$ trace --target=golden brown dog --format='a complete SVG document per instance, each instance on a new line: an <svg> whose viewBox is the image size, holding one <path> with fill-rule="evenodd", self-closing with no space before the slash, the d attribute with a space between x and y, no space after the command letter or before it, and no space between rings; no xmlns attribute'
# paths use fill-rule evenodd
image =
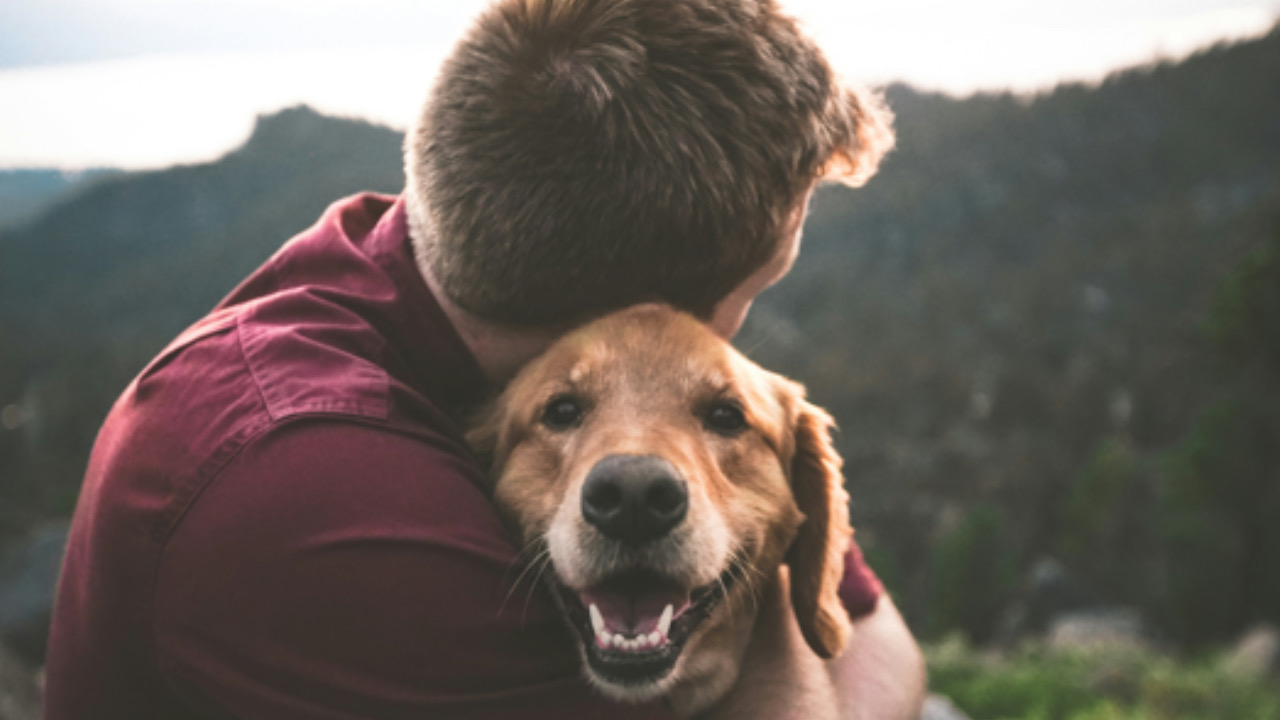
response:
<svg viewBox="0 0 1280 720"><path fill-rule="evenodd" d="M555 571L549 574L566 617L580 639L586 675L599 690L616 699L639 701L665 696L682 716L700 712L725 693L734 682L754 624L764 583L774 582L783 560L790 566L792 604L806 641L822 658L842 651L852 629L837 594L850 533L846 493L829 437L830 416L803 400L803 388L752 363L695 319L664 306L648 305L617 312L569 334L528 365L510 384L468 439L492 464L496 499L503 516Z"/></svg>

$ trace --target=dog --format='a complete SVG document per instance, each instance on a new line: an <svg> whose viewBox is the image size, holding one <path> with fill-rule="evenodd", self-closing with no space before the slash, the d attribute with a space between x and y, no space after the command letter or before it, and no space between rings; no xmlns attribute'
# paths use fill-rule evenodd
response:
<svg viewBox="0 0 1280 720"><path fill-rule="evenodd" d="M775 581L782 563L789 565L792 606L807 644L823 659L839 655L853 631L837 592L852 531L839 459L830 442L831 416L805 400L802 386L753 364L694 317L662 305L644 305L613 313L565 335L514 378L468 434L468 442L491 467L496 504L505 521L553 572L546 574L565 618L578 639L586 677L601 693L624 702L663 698L683 717L705 710L726 693L737 678L766 583Z"/></svg>

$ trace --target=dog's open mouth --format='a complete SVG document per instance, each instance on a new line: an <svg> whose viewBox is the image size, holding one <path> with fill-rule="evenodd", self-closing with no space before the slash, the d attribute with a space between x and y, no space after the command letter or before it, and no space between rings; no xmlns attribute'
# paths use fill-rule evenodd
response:
<svg viewBox="0 0 1280 720"><path fill-rule="evenodd" d="M655 572L637 569L617 574L585 591L576 591L559 584L559 592L570 621L579 631L590 666L601 678L622 685L642 685L659 681L672 670L685 644L695 629L705 621L724 597L733 578L727 573L708 585L689 590Z"/></svg>

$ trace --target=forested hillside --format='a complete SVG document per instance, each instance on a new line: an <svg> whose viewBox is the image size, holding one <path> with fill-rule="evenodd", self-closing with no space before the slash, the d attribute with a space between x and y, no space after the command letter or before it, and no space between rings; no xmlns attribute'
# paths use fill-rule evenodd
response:
<svg viewBox="0 0 1280 720"><path fill-rule="evenodd" d="M67 172L51 169L0 169L0 228L16 225L36 217L50 205L63 198L69 193L90 182L120 172L109 170L90 170L75 172Z"/></svg>
<svg viewBox="0 0 1280 720"><path fill-rule="evenodd" d="M1140 606L1163 635L1187 643L1222 639L1260 616L1280 620L1280 537L1270 521L1280 516L1280 349L1280 274L1280 31L1260 40L1205 52L1184 62L1120 73L1098 87L1068 86L1032 98L1004 95L955 99L892 86L887 96L898 117L899 147L866 189L827 189L815 199L800 260L790 278L762 298L738 344L760 362L801 379L838 418L860 540L919 630L935 635L959 628L981 642L1007 631L1027 567L1043 556L1057 557L1103 602ZM214 163L98 179L31 222L0 233L0 540L44 517L69 513L92 435L115 394L155 351L339 196L363 189L397 192L402 185L399 135L386 129L294 108L262 119L246 145Z"/></svg>
<svg viewBox="0 0 1280 720"><path fill-rule="evenodd" d="M1261 614L1280 619L1280 595L1256 587L1280 565L1280 543L1260 537L1260 521L1221 507L1199 518L1175 510L1172 463L1207 408L1227 401L1231 386L1246 397L1263 391L1220 368L1220 353L1202 329L1222 278L1273 235L1280 216L1280 32L1255 43L1212 50L1183 63L1121 73L1096 88L1069 86L1036 98L981 96L959 101L892 87L888 97L899 118L900 148L866 189L829 191L816 202L797 271L762 303L744 343L759 360L798 375L839 418L860 534L924 630L964 627L981 640L993 637L1018 592L1025 567L1044 554L1058 557L1093 587L1100 601L1143 606L1158 629L1184 639L1221 637ZM1243 504L1280 518L1280 453L1254 448L1238 457L1258 478ZM1249 427L1280 445L1275 428Z"/></svg>

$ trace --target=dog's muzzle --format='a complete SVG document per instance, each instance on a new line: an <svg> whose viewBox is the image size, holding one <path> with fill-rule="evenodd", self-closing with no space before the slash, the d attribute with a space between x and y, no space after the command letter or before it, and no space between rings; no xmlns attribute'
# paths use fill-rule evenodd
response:
<svg viewBox="0 0 1280 720"><path fill-rule="evenodd" d="M652 687L672 670L686 641L717 606L734 579L728 572L711 583L697 588L669 574L665 563L657 559L686 543L680 531L690 510L687 482L671 463L656 455L615 454L603 458L592 467L582 485L580 500L581 517L596 532L587 540L595 546L597 557L606 557L611 568L588 587L575 589L560 586L562 604L581 636L588 664L598 678L619 687Z"/></svg>

